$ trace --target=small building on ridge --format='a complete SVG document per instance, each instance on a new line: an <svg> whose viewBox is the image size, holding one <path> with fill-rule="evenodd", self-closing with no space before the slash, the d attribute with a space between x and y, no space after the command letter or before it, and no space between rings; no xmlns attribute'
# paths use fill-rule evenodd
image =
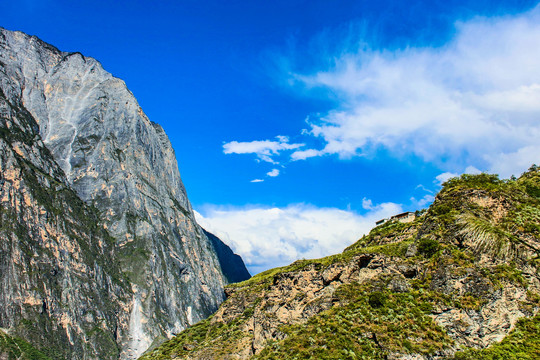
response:
<svg viewBox="0 0 540 360"><path fill-rule="evenodd" d="M388 219L383 219L376 221L376 226L378 226L387 222L387 221L396 220L402 223L407 223L411 222L415 220L416 216L414 212L405 212L393 216Z"/></svg>

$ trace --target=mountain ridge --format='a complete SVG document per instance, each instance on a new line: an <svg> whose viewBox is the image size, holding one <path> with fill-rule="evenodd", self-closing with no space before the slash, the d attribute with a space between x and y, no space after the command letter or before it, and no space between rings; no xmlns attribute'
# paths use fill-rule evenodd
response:
<svg viewBox="0 0 540 360"><path fill-rule="evenodd" d="M539 325L540 293L539 249L540 239L540 168L533 166L518 179L501 180L495 175L465 175L447 181L431 206L411 223L389 222L377 227L342 253L320 259L297 261L289 266L269 270L243 282L226 287L228 298L212 317L191 327L153 351L147 352L140 360L185 359L415 359L472 359L513 358L513 349L521 354L520 359L535 359L538 350L526 347L520 336L535 344L540 340Z"/></svg>

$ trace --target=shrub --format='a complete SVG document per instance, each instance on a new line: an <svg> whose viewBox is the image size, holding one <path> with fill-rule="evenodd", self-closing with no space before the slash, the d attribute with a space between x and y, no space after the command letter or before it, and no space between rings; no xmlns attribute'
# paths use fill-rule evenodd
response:
<svg viewBox="0 0 540 360"><path fill-rule="evenodd" d="M419 240L418 249L418 253L423 255L427 258L429 258L436 254L439 250L440 246L439 242L433 239L427 238L423 238Z"/></svg>

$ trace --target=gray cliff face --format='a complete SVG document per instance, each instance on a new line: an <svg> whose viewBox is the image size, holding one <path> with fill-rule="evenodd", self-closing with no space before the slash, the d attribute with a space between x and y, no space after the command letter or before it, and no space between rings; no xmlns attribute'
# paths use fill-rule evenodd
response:
<svg viewBox="0 0 540 360"><path fill-rule="evenodd" d="M113 240L100 223L97 211L84 203L68 186L63 172L41 140L36 122L16 97L7 100L3 90L13 91L12 83L4 81L0 90L0 327L9 329L10 334L23 337L39 348L51 359L111 359L119 357L121 351L116 340L127 337L128 306L131 296L130 284L124 279L113 252ZM1 359L16 359L6 352Z"/></svg>
<svg viewBox="0 0 540 360"><path fill-rule="evenodd" d="M25 34L0 29L0 61L4 71L0 76L1 87L9 98L21 97L24 105L37 121L41 137L64 172L68 182L80 197L100 211L106 228L116 241L115 253L132 286L133 295L129 302L129 318L125 331L127 336L119 340L122 345L122 357L128 359L135 358L150 346L155 339L163 339L210 315L224 299L223 287L226 282L211 244L195 220L181 180L174 152L168 139L162 128L148 119L124 83L105 71L97 61L77 53L66 53Z"/></svg>

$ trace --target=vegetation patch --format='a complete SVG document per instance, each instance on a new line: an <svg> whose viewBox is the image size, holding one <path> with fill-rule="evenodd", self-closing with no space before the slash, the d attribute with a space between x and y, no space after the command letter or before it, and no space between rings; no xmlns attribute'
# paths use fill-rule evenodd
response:
<svg viewBox="0 0 540 360"><path fill-rule="evenodd" d="M0 358L7 360L53 360L34 347L26 341L18 337L11 336L0 330Z"/></svg>
<svg viewBox="0 0 540 360"><path fill-rule="evenodd" d="M429 294L416 291L396 293L385 290L376 290L372 287L355 283L340 286L334 295L340 304L311 318L306 324L287 326L281 330L288 336L283 340L271 342L255 359L383 359L391 353L411 353L432 354L452 344L452 341L440 327L435 324L429 315L432 308L429 298Z"/></svg>
<svg viewBox="0 0 540 360"><path fill-rule="evenodd" d="M430 238L421 238L419 242L418 243L418 253L426 257L426 258L430 258L434 255L439 251L441 247L438 241L434 239Z"/></svg>

